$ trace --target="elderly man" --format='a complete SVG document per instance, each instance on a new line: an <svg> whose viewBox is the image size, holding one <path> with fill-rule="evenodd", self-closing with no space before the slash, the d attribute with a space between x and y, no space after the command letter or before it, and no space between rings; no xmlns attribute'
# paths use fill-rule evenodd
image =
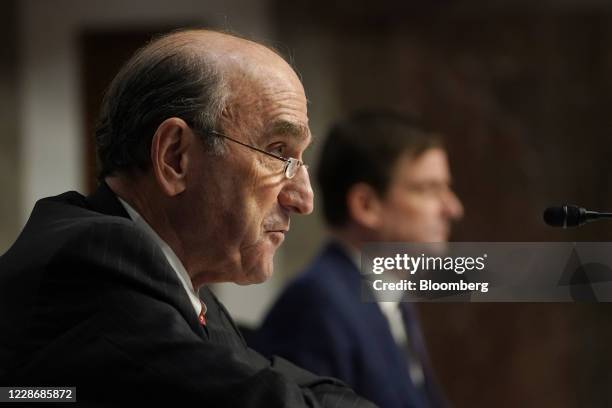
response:
<svg viewBox="0 0 612 408"><path fill-rule="evenodd" d="M444 242L448 239L452 221L461 218L463 207L450 186L451 180L445 151L437 138L412 119L392 111L375 110L356 113L336 124L330 132L323 147L317 176L322 191L325 219L330 227L333 239L306 270L282 294L267 316L260 331L254 338L255 347L266 353L277 353L319 374L335 376L345 381L359 393L386 408L437 407L445 405L445 400L436 384L427 356L415 312L409 303L395 302L366 303L361 300L360 263L359 250L363 243L377 241L400 242Z"/></svg>
<svg viewBox="0 0 612 408"><path fill-rule="evenodd" d="M39 201L17 242L0 260L0 386L77 386L76 399L110 405L131 401L194 401L214 407L372 406L335 379L317 377L279 358L268 360L247 347L228 313L205 285L215 282L258 283L272 275L274 254L288 232L291 213L310 214L313 196L307 171L300 160L311 139L304 90L295 73L282 58L264 46L229 35L203 30L180 31L157 39L136 53L114 79L105 98L96 139L101 185L93 195L85 197L73 191Z"/></svg>

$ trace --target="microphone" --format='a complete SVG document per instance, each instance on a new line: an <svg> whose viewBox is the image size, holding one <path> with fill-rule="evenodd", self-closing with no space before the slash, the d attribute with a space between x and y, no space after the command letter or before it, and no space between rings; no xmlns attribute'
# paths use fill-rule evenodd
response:
<svg viewBox="0 0 612 408"><path fill-rule="evenodd" d="M606 212L600 212L590 211L578 206L570 205L564 205L562 206L555 206L546 208L543 214L543 218L546 224L555 227L564 227L562 228L581 226L588 222L600 219L612 218L612 213Z"/></svg>

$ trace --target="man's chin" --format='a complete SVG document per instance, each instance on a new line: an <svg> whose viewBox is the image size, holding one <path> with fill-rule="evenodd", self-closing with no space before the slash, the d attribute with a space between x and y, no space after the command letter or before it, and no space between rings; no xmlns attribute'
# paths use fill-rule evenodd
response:
<svg viewBox="0 0 612 408"><path fill-rule="evenodd" d="M249 274L245 279L235 282L239 285L244 286L263 283L269 279L272 275L272 270L268 273L259 271L258 272L251 274Z"/></svg>
<svg viewBox="0 0 612 408"><path fill-rule="evenodd" d="M259 265L255 265L246 273L242 274L243 279L236 281L237 284L242 285L260 284L268 280L272 276L274 267L273 262L273 258L271 257L261 256L263 257L257 260L261 261L257 264Z"/></svg>

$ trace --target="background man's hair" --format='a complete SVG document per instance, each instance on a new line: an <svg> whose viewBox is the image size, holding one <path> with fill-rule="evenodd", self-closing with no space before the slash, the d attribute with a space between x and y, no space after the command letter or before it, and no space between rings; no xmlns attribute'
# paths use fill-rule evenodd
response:
<svg viewBox="0 0 612 408"><path fill-rule="evenodd" d="M222 74L204 51L201 44L195 44L193 38L183 32L175 32L155 39L139 50L122 68L111 83L103 100L99 122L95 134L95 139L98 162L98 180L120 171L137 168L144 170L150 167L150 149L153 136L158 126L167 118L176 117L183 119L188 125L202 134L208 147L214 150L220 140L208 133L215 128L225 104L226 92Z"/></svg>
<svg viewBox="0 0 612 408"><path fill-rule="evenodd" d="M325 140L316 172L317 180L321 190L324 217L328 225L337 227L345 225L349 220L346 197L351 187L357 183L364 182L371 186L382 196L386 193L393 170L400 156L407 154L415 158L431 148L438 147L442 148L442 141L433 133L429 131L416 119L396 111L382 109L358 111L334 124L331 128Z"/></svg>

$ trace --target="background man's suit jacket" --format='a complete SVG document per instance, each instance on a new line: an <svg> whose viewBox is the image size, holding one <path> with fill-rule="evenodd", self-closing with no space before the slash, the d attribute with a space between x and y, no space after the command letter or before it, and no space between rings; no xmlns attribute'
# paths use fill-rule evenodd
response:
<svg viewBox="0 0 612 408"><path fill-rule="evenodd" d="M419 391L413 386L409 375L406 355L395 343L388 323L377 304L362 302L360 272L339 244L331 243L325 247L313 263L288 286L271 309L260 329L249 340L251 346L265 354L278 354L318 374L334 376L346 382L361 395L386 408L442 406L446 404L434 381L433 374L424 352L422 353L425 388ZM405 320L415 320L413 311ZM416 321L406 321L414 327L419 327Z"/></svg>
<svg viewBox="0 0 612 408"><path fill-rule="evenodd" d="M210 291L205 288L200 293L208 308L206 328L201 326L184 289L158 246L130 220L122 206L107 186L103 184L93 196L87 197L71 192L39 201L21 235L9 251L0 258L0 386L56 385L77 387L76 400L97 402L105 406L115 406L118 402L141 401L197 401L207 407L273 407L298 406L361 407L372 406L335 379L318 377L279 358L270 361L247 347L226 310Z"/></svg>

